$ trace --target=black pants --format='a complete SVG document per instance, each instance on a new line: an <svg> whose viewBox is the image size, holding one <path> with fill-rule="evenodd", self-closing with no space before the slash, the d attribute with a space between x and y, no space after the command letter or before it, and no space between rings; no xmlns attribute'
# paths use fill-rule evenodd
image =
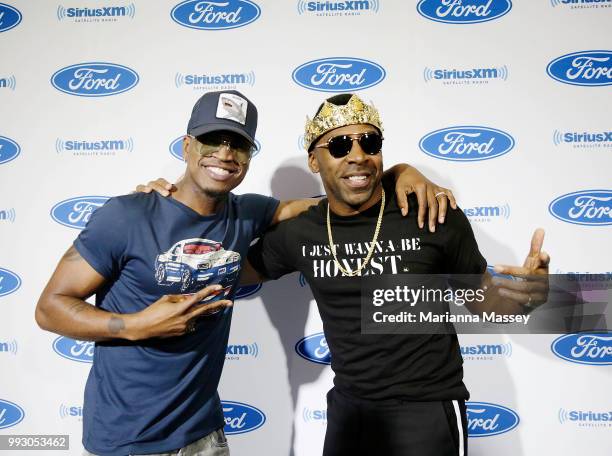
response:
<svg viewBox="0 0 612 456"><path fill-rule="evenodd" d="M397 400L373 401L366 401L349 397L332 388L327 396L327 428L323 456L466 456L467 452L467 421L464 401L445 401L413 402Z"/></svg>

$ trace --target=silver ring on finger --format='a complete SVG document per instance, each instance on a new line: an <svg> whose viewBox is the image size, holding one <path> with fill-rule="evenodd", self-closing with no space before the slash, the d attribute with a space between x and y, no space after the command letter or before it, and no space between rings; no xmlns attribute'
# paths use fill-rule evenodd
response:
<svg viewBox="0 0 612 456"><path fill-rule="evenodd" d="M524 308L525 308L530 312L534 310L537 306L532 302L532 298L531 295L528 295L528 301L524 304Z"/></svg>
<svg viewBox="0 0 612 456"><path fill-rule="evenodd" d="M447 197L446 193L443 191L437 193L433 196L436 198L438 198L438 196L443 195L446 197Z"/></svg>

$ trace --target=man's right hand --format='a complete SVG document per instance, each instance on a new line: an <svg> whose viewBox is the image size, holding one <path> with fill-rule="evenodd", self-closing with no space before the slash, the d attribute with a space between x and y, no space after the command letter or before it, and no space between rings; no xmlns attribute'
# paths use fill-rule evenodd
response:
<svg viewBox="0 0 612 456"><path fill-rule="evenodd" d="M192 295L167 295L138 312L127 314L113 313L97 307L84 301L106 283L106 279L88 264L73 246L63 256L49 282L42 293L36 308L36 321L42 329L79 340L100 341L117 339L140 340L155 337L171 337L180 335L195 327L196 319L203 314L217 311L232 305L231 301L221 300L201 305L197 303L219 290L220 285L212 285L203 289Z"/></svg>
<svg viewBox="0 0 612 456"><path fill-rule="evenodd" d="M194 330L197 317L209 313L214 313L232 305L232 300L220 300L207 304L197 304L202 300L223 287L219 285L211 285L192 295L165 295L142 311L133 314L125 315L126 334L130 340L139 340L157 337L164 338L179 336Z"/></svg>
<svg viewBox="0 0 612 456"><path fill-rule="evenodd" d="M163 178L158 178L157 180L151 181L146 185L140 184L136 187L136 192L150 193L154 191L165 197L169 196L173 192L177 191L177 187L173 184L167 181Z"/></svg>

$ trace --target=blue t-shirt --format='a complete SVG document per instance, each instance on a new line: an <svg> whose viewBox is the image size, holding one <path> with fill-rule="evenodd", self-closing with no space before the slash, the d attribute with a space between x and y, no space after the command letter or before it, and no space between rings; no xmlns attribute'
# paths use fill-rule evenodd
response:
<svg viewBox="0 0 612 456"><path fill-rule="evenodd" d="M232 298L238 283L241 259L245 257L250 243L268 227L278 203L276 199L252 194L238 196L230 193L222 209L216 215L202 216L174 199L140 193L112 198L92 215L91 220L75 241L75 248L95 270L107 279L105 286L96 293L96 306L112 312L132 313L142 310L166 294L191 293L211 284L220 283L225 288L213 299ZM88 451L100 455L109 456L169 451L180 448L225 425L217 388L225 358L232 312L230 308L211 315L198 318L195 332L178 337L134 342L119 340L95 343L94 360L85 389L83 420L83 444Z"/></svg>

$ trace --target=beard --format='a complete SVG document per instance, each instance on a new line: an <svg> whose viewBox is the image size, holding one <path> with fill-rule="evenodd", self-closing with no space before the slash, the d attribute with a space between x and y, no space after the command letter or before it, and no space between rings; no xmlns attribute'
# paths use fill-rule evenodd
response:
<svg viewBox="0 0 612 456"><path fill-rule="evenodd" d="M229 193L229 191L220 191L209 189L203 189L202 192L205 196L214 200L220 201L226 198Z"/></svg>

